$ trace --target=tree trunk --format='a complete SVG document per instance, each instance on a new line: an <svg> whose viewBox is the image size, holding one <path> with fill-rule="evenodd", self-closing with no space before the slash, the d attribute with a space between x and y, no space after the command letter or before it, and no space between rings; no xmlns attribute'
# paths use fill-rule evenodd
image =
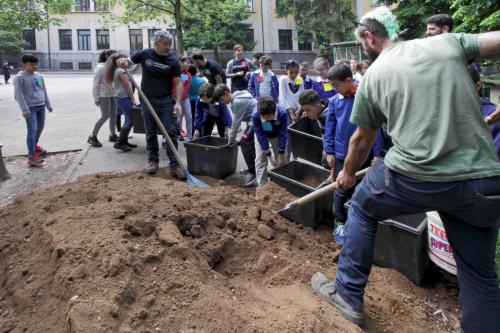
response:
<svg viewBox="0 0 500 333"><path fill-rule="evenodd" d="M0 181L6 180L10 178L11 177L5 166L5 165L1 150L2 146L1 144L0 146Z"/></svg>
<svg viewBox="0 0 500 333"><path fill-rule="evenodd" d="M221 66L222 67L219 51L217 47L214 47L213 50L214 54L214 58L216 62L220 64Z"/></svg>
<svg viewBox="0 0 500 333"><path fill-rule="evenodd" d="M177 56L181 57L182 55L183 57L184 50L183 39L181 15L181 0L175 0L174 10L175 16L176 33L177 37Z"/></svg>

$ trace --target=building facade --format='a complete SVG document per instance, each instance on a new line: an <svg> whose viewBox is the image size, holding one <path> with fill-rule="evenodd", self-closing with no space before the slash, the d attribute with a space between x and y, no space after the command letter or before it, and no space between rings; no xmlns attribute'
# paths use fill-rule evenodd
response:
<svg viewBox="0 0 500 333"><path fill-rule="evenodd" d="M22 52L36 54L40 60L40 68L56 70L90 70L95 67L97 55L103 49L112 48L128 54L132 53L137 50L152 46L154 31L167 29L175 35L174 21L167 19L145 21L137 24L124 24L110 21L103 13L113 14L119 16L124 11L124 7L106 8L98 8L94 0L75 0L75 11L61 17L65 20L59 25L50 25L46 30L23 30L23 37L30 44ZM316 46L308 41L300 44L294 20L291 16L280 18L276 16L276 0L242 0L248 4L250 15L244 22L250 25L249 36L255 40L255 50L246 50L250 54L254 52L261 52L270 55L274 59L273 67L279 67L291 58L301 61L312 61L316 55ZM353 11L359 16L371 8L373 1L365 1L353 0ZM220 55L224 63L232 57L232 51L221 51ZM210 57L211 53L208 49L205 53Z"/></svg>

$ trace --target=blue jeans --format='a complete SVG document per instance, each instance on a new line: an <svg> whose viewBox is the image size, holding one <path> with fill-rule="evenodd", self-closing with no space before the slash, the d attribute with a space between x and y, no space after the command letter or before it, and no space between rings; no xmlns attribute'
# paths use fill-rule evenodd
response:
<svg viewBox="0 0 500 333"><path fill-rule="evenodd" d="M29 119L26 119L27 131L27 142L28 154L31 155L36 152L36 145L37 145L42 132L44 128L46 112L45 111L45 104L40 106L30 106L29 109L31 115Z"/></svg>
<svg viewBox="0 0 500 333"><path fill-rule="evenodd" d="M378 160L355 190L346 226L346 240L339 259L336 287L340 295L357 311L362 311L364 290L372 266L375 235L378 221L402 215L413 214L437 210L443 222L456 261L460 291L459 299L462 309L461 325L465 333L486 332L500 332L500 290L495 265L495 249L500 223L500 177L494 177L451 182L426 182L401 175L387 168L382 160Z"/></svg>
<svg viewBox="0 0 500 333"><path fill-rule="evenodd" d="M133 125L132 110L133 106L130 97L122 98L115 97L115 101L117 109L119 112L119 114L123 114L125 118L125 121L123 125L122 124L122 129L126 130L130 130L131 129Z"/></svg>
<svg viewBox="0 0 500 333"><path fill-rule="evenodd" d="M334 193L334 199L333 208L336 222L340 223L345 224L347 220L347 211L345 207L345 203L351 198L354 192L354 188L348 189L344 189L338 188ZM336 159L335 164L335 174L338 175L344 166L344 160Z"/></svg>
<svg viewBox="0 0 500 333"><path fill-rule="evenodd" d="M177 119L173 112L173 101L171 97L159 98L148 97L149 102L150 102L165 128L176 149L178 148L177 137L178 132ZM159 162L159 149L157 129L158 129L156 122L143 102L142 113L146 134L146 138L148 157L148 162ZM168 144L166 146L166 153L169 160L171 169L176 169L179 165L179 164Z"/></svg>

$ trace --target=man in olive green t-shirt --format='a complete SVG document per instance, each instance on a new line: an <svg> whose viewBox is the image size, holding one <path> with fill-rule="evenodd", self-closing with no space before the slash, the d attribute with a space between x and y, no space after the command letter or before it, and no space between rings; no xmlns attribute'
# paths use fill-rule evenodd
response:
<svg viewBox="0 0 500 333"><path fill-rule="evenodd" d="M383 160L377 161L356 189L346 225L346 241L339 260L336 282L330 281L321 273L316 273L311 280L312 288L353 323L362 324L363 295L372 263L377 221L399 216L437 210L444 224L457 266L462 312L461 321L463 332L500 332L500 290L495 265L495 248L500 222L500 164L497 158L490 133L481 113L481 104L467 71L466 64L476 57L493 58L500 56L500 32L494 32L476 35L460 34L445 34L429 38L404 42L397 41L399 28L396 20L387 8L381 7L363 16L357 30L358 38L368 56L374 62L365 75L357 93L350 120L359 127L351 138L345 165L337 180L338 185L343 188L353 187L356 182L354 174L366 160L375 141L377 130L385 121L394 145Z"/></svg>

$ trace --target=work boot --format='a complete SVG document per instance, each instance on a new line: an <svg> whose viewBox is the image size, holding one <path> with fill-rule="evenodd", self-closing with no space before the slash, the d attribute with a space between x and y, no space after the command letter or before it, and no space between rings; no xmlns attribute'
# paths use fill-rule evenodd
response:
<svg viewBox="0 0 500 333"><path fill-rule="evenodd" d="M127 130L122 128L118 140L114 145L113 148L121 150L125 152L131 151L131 150L126 143L128 138L128 134L130 130Z"/></svg>
<svg viewBox="0 0 500 333"><path fill-rule="evenodd" d="M87 142L93 147L102 147L102 143L100 142L96 136L89 136Z"/></svg>
<svg viewBox="0 0 500 333"><path fill-rule="evenodd" d="M344 247L345 237L344 229L345 227L343 223L335 222L334 227L333 234L333 238L335 242L339 247Z"/></svg>
<svg viewBox="0 0 500 333"><path fill-rule="evenodd" d="M160 163L152 161L154 162L149 162L146 168L146 172L151 175L157 174L156 173L159 167L159 164Z"/></svg>
<svg viewBox="0 0 500 333"><path fill-rule="evenodd" d="M109 136L109 142L113 142L113 143L118 141L118 136L115 134L113 134Z"/></svg>
<svg viewBox="0 0 500 333"><path fill-rule="evenodd" d="M36 145L35 150L38 154L39 153L42 157L47 155L48 151L39 145Z"/></svg>
<svg viewBox="0 0 500 333"><path fill-rule="evenodd" d="M128 130L127 135L127 137L125 137L125 143L128 147L132 148L136 148L137 146L138 145L129 142L128 139L129 139L128 135L130 132L130 130Z"/></svg>
<svg viewBox="0 0 500 333"><path fill-rule="evenodd" d="M321 272L317 272L312 276L311 281L311 286L316 293L323 299L338 310L346 319L355 324L359 326L363 325L363 313L355 310L340 296L336 290L334 281L329 282L327 277Z"/></svg>
<svg viewBox="0 0 500 333"><path fill-rule="evenodd" d="M255 172L250 172L250 171L245 175L244 187L252 187L257 185L256 176Z"/></svg>
<svg viewBox="0 0 500 333"><path fill-rule="evenodd" d="M174 169L172 167L170 170L170 175L175 178L177 178L181 180L185 180L187 179L180 167L178 167Z"/></svg>
<svg viewBox="0 0 500 333"><path fill-rule="evenodd" d="M42 157L41 157L39 153L34 153L28 157L28 159L27 163L29 167L41 167L41 166L44 161Z"/></svg>

